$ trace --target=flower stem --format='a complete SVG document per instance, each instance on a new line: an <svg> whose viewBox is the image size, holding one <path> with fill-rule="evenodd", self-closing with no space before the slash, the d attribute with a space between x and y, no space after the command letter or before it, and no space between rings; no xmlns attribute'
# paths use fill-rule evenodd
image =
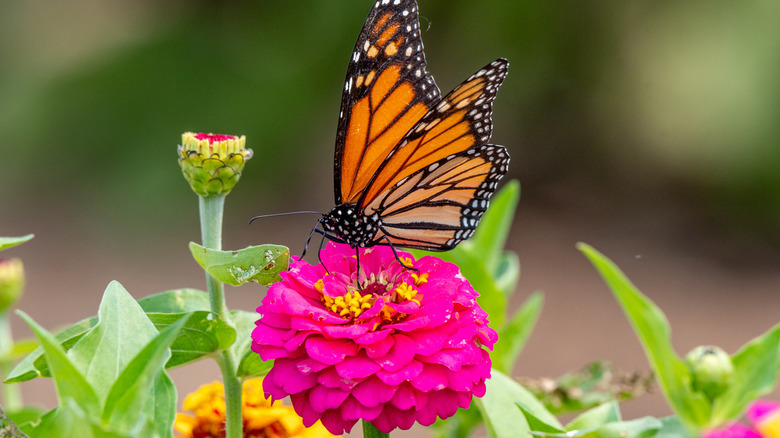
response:
<svg viewBox="0 0 780 438"><path fill-rule="evenodd" d="M383 433L378 430L373 424L366 420L362 420L363 438L389 438L389 433Z"/></svg>
<svg viewBox="0 0 780 438"><path fill-rule="evenodd" d="M215 359L221 370L225 392L226 414L226 438L242 438L243 430L242 404L241 400L242 392L241 382L236 375L235 359L228 349ZM202 245L207 248L221 250L222 240L222 224L225 194L207 196L199 196L199 204L201 227ZM206 272L207 287L212 311L228 324L232 324L224 296L224 284L214 278Z"/></svg>
<svg viewBox="0 0 780 438"><path fill-rule="evenodd" d="M0 373L2 373L3 378L9 374L12 363L9 358L13 348L13 340L10 323L6 312L0 312L0 357L7 360L0 361ZM10 411L19 410L22 406L21 394L18 385L10 384L2 385L2 394L3 406Z"/></svg>

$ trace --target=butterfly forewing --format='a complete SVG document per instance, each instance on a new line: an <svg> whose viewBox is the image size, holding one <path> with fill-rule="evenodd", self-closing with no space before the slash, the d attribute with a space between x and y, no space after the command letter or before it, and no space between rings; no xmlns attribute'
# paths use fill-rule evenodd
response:
<svg viewBox="0 0 780 438"><path fill-rule="evenodd" d="M417 6L415 0L378 0L367 18L350 59L343 93L336 141L334 174L336 204L356 202L388 155L440 98L440 93L432 77L427 73L419 27Z"/></svg>
<svg viewBox="0 0 780 438"><path fill-rule="evenodd" d="M498 59L481 69L442 99L413 127L409 131L379 167L378 171L363 195L359 205L366 205L377 196L401 180L408 177L428 165L449 156L463 152L474 146L488 144L492 131L492 103L500 86L507 74L508 62L504 59Z"/></svg>

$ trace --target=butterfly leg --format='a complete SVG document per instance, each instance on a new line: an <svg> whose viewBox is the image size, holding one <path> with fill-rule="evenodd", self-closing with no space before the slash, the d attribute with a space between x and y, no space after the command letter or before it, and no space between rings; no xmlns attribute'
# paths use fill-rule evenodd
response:
<svg viewBox="0 0 780 438"><path fill-rule="evenodd" d="M362 291L362 289L360 279L360 273L359 252L359 247L357 246L355 247L356 251L356 263L357 261L356 270L356 283L358 291Z"/></svg>
<svg viewBox="0 0 780 438"><path fill-rule="evenodd" d="M394 246L387 235L383 235L382 238L387 241L388 244L392 250L397 261L406 269L412 270L419 273L419 269L411 266L407 266L400 258Z"/></svg>

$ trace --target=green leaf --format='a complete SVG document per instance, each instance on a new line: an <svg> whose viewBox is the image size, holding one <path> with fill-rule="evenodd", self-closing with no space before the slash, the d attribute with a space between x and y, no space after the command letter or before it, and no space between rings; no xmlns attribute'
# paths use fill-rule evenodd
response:
<svg viewBox="0 0 780 438"><path fill-rule="evenodd" d="M68 408L76 403L67 403L54 409L43 415L38 423L28 423L20 426L20 430L31 437L62 438L72 438L77 437L92 438L91 427L88 421L84 422Z"/></svg>
<svg viewBox="0 0 780 438"><path fill-rule="evenodd" d="M466 246L471 252L480 254L483 258L486 269L491 276L496 276L509 232L511 227L520 197L520 184L516 179L505 184L503 188L492 197L488 210L484 213L474 234L469 240L460 244Z"/></svg>
<svg viewBox="0 0 780 438"><path fill-rule="evenodd" d="M678 416L669 416L658 419L661 424L661 428L655 433L654 438L699 438L690 432L680 420Z"/></svg>
<svg viewBox="0 0 780 438"><path fill-rule="evenodd" d="M186 323L171 346L172 355L165 368L172 368L192 362L227 348L235 342L237 332L230 325L209 311L197 311L184 314L165 314L151 313L147 315L156 328L161 331L170 325L175 323L184 317Z"/></svg>
<svg viewBox="0 0 780 438"><path fill-rule="evenodd" d="M732 358L734 373L727 389L715 399L710 426L716 427L729 420L736 420L744 411L750 402L772 391L777 380L778 364L778 349L780 345L780 323L761 336L756 338L741 348Z"/></svg>
<svg viewBox="0 0 780 438"><path fill-rule="evenodd" d="M580 435L584 438L644 438L657 437L657 433L662 427L662 422L656 418L650 417L645 417L628 421L613 422L605 424L591 432ZM679 435L675 438L682 438L687 435Z"/></svg>
<svg viewBox="0 0 780 438"><path fill-rule="evenodd" d="M242 358L238 366L237 376L242 378L263 377L270 371L273 366L274 360L263 361L258 354L253 351L247 351Z"/></svg>
<svg viewBox="0 0 780 438"><path fill-rule="evenodd" d="M221 282L235 286L251 281L255 281L263 285L270 285L280 280L279 272L287 269L289 261L289 249L283 246L275 245L266 245L252 246L236 251L224 251L209 249L190 241L190 249L194 258L208 273Z"/></svg>
<svg viewBox="0 0 780 438"><path fill-rule="evenodd" d="M528 339L540 315L543 303L543 295L538 292L531 295L505 326L499 332L498 342L495 344L492 356L494 361L494 366L503 372L511 372L517 358Z"/></svg>
<svg viewBox="0 0 780 438"><path fill-rule="evenodd" d="M517 404L522 405L525 409L543 422L558 429L564 429L555 417L547 411L543 405L529 392L517 382L494 368L491 372L491 378L486 381L487 391L485 396L480 399L475 399L475 403L481 412L490 437L498 438L527 436L529 429L528 424L517 413Z"/></svg>
<svg viewBox="0 0 780 438"><path fill-rule="evenodd" d="M595 429L608 423L621 421L621 416L618 404L613 401L595 407L586 411L578 416L565 426L568 431L587 429Z"/></svg>
<svg viewBox="0 0 780 438"><path fill-rule="evenodd" d="M36 323L24 312L17 310L16 312L31 328L41 343L50 366L60 404L61 406L66 399L71 399L89 415L95 417L99 415L100 403L97 393L87 379L67 355L54 336Z"/></svg>
<svg viewBox="0 0 780 438"><path fill-rule="evenodd" d="M159 372L157 376L151 395L144 410L151 413L152 417L149 420L149 425L156 429L156 433L163 438L170 438L172 435L172 426L175 420L176 414L177 393L173 380L164 372Z"/></svg>
<svg viewBox="0 0 780 438"><path fill-rule="evenodd" d="M26 242L30 240L34 237L34 234L29 234L24 236L18 237L0 237L0 251Z"/></svg>
<svg viewBox="0 0 780 438"><path fill-rule="evenodd" d="M43 409L37 407L31 406L25 406L18 410L11 411L7 411L8 418L14 422L15 424L20 426L26 423L33 422L39 419L45 412Z"/></svg>
<svg viewBox="0 0 780 438"><path fill-rule="evenodd" d="M90 419L72 399L66 399L65 403L44 415L38 424L27 424L19 428L30 437L63 438L135 438L139 437L150 438L158 438L159 434L148 427L141 427L135 430L124 433L113 430L113 425L106 425L100 424L99 420Z"/></svg>
<svg viewBox="0 0 780 438"><path fill-rule="evenodd" d="M237 336L237 341L231 348L234 357L241 358L237 368L237 376L242 378L255 377L264 377L270 370L273 365L273 360L263 361L258 354L251 350L251 345L252 341L251 334L256 326L255 322L259 319L259 315L254 312L248 312L239 310L231 312L232 319L236 326Z"/></svg>
<svg viewBox="0 0 780 438"><path fill-rule="evenodd" d="M43 347L38 347L21 361L11 372L5 382L8 383L16 383L30 380L39 377L52 377L44 355L44 351ZM54 337L60 345L67 351L90 329L97 323L97 317L93 317L81 321L57 333Z"/></svg>
<svg viewBox="0 0 780 438"><path fill-rule="evenodd" d="M101 301L98 313L98 323L69 350L68 355L96 390L100 399L104 400L112 384L129 363L158 333L155 327L132 296L118 282L112 281L107 287Z"/></svg>
<svg viewBox="0 0 780 438"><path fill-rule="evenodd" d="M194 289L176 289L154 294L138 300L138 303L146 313L184 313L201 310L210 310L210 303L208 293Z"/></svg>
<svg viewBox="0 0 780 438"><path fill-rule="evenodd" d="M497 269L493 276L494 283L497 289L501 291L506 298L512 296L520 277L520 264L518 256L513 252L505 252L499 259L499 264Z"/></svg>
<svg viewBox="0 0 780 438"><path fill-rule="evenodd" d="M138 427L139 423L155 416L154 408L159 404L171 408L175 406L175 392L170 392L168 387L161 392L155 391L155 384L159 382L157 375L163 372L164 365L170 356L170 346L176 338L179 331L188 320L182 319L168 326L149 342L144 347L127 365L121 372L108 391L103 411L101 417L104 422L121 431L129 431ZM173 400L149 402L153 395L173 396ZM167 418L173 418L170 413L166 413ZM172 423L164 426L170 428Z"/></svg>
<svg viewBox="0 0 780 438"><path fill-rule="evenodd" d="M146 313L183 313L201 310L210 310L210 304L207 292L192 289L176 289L148 296L137 302ZM29 355L24 358L11 372L5 382L12 383L27 381L39 377L51 377L43 352L43 348L39 347ZM66 328L54 335L63 347L67 351L88 331L97 324L98 317L91 317ZM170 364L181 365L175 361Z"/></svg>
<svg viewBox="0 0 780 438"><path fill-rule="evenodd" d="M562 429L549 424L543 421L534 415L520 403L516 404L520 409L533 436L556 436L563 437L567 436L566 431Z"/></svg>
<svg viewBox="0 0 780 438"><path fill-rule="evenodd" d="M686 365L675 353L671 345L669 325L662 311L643 295L611 261L590 246L581 243L577 246L589 259L600 273L610 288L626 314L642 344L661 388L673 410L690 430L695 433L707 424L710 416L710 405L704 396L693 391L690 386L691 378L690 373Z"/></svg>

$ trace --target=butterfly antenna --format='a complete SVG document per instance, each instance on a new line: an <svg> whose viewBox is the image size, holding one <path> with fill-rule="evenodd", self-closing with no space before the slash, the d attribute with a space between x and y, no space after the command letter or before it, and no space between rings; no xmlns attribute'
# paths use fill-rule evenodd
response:
<svg viewBox="0 0 780 438"><path fill-rule="evenodd" d="M252 218L248 221L250 225L254 220L262 218L282 216L292 215L299 214L317 214L322 215L323 213L315 211L297 211L293 212L290 212L270 214L256 216Z"/></svg>

